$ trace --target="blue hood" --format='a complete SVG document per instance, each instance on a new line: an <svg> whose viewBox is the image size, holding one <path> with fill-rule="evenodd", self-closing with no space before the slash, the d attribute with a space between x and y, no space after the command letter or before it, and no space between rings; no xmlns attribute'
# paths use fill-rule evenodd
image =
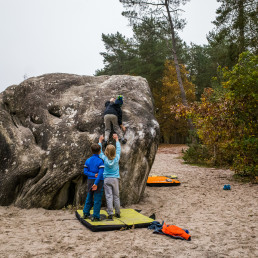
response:
<svg viewBox="0 0 258 258"><path fill-rule="evenodd" d="M123 105L123 100L121 99L116 99L115 102L115 104L117 104L121 106Z"/></svg>

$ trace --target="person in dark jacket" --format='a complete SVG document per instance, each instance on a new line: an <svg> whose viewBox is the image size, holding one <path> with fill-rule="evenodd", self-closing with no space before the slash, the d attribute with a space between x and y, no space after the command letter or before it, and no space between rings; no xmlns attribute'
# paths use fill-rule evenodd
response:
<svg viewBox="0 0 258 258"><path fill-rule="evenodd" d="M109 139L110 134L111 130L111 123L113 126L113 128L119 139L122 143L126 143L126 139L123 136L123 132L127 131L126 130L122 123L122 112L121 107L123 104L123 98L120 94L116 100L112 97L109 102L108 100L105 104L104 118L105 128L105 140L104 145L106 145Z"/></svg>
<svg viewBox="0 0 258 258"><path fill-rule="evenodd" d="M103 176L104 168L104 164L103 160L98 156L101 152L101 147L97 144L95 143L91 145L91 151L93 155L89 158L86 161L84 167L84 173L88 178L87 183L88 191L83 211L83 218L85 219L90 218L90 211L93 206L93 215L91 219L93 221L99 221L100 219L100 213L103 191L104 178Z"/></svg>

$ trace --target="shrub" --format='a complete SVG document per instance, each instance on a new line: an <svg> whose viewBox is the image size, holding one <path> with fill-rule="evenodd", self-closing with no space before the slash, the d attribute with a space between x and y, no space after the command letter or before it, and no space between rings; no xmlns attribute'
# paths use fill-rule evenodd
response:
<svg viewBox="0 0 258 258"><path fill-rule="evenodd" d="M240 55L239 61L230 72L228 69L222 69L224 81L222 83L224 90L218 93L212 89L205 89L204 93L199 103L194 103L188 110L184 110L183 113L190 117L195 125L198 138L200 143L192 146L185 152L184 159L192 162L201 164L204 163L219 166L231 166L237 174L248 176L251 178L258 176L257 164L258 150L258 139L257 135L258 131L257 121L258 79L258 73L257 68L258 62L258 57L247 52Z"/></svg>

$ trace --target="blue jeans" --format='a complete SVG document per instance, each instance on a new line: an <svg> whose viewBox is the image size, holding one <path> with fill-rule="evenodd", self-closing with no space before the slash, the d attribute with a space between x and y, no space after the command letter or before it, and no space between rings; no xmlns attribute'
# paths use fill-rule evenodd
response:
<svg viewBox="0 0 258 258"><path fill-rule="evenodd" d="M96 218L100 218L100 212L102 199L103 193L103 186L101 190L102 191L97 192L93 191L90 191L88 192L84 207L83 212L85 214L88 216L90 215L90 211L93 206L93 217Z"/></svg>

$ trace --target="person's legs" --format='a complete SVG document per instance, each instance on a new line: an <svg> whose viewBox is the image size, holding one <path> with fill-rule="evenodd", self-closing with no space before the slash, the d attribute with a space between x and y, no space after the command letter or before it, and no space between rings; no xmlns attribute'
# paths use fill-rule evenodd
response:
<svg viewBox="0 0 258 258"><path fill-rule="evenodd" d="M105 178L104 181L104 187L106 199L107 205L107 211L108 215L113 215L113 195L112 184L110 183L112 178Z"/></svg>
<svg viewBox="0 0 258 258"><path fill-rule="evenodd" d="M120 204L119 189L119 179L117 178L113 178L113 196L114 202L115 214L120 216Z"/></svg>
<svg viewBox="0 0 258 258"><path fill-rule="evenodd" d="M90 211L93 206L93 195L92 191L90 191L91 188L95 181L95 179L88 179L87 182L87 187L88 191L84 207L83 211L84 215L84 217L88 216L90 215Z"/></svg>
<svg viewBox="0 0 258 258"><path fill-rule="evenodd" d="M93 217L98 219L100 218L100 214L101 204L103 193L103 183L100 182L98 186L98 187L102 188L96 192L94 192L94 200L93 213Z"/></svg>
<svg viewBox="0 0 258 258"><path fill-rule="evenodd" d="M113 128L115 132L118 136L119 140L123 138L123 134L122 130L119 125L118 123L118 119L117 116L113 115L111 119L112 125L113 123Z"/></svg>
<svg viewBox="0 0 258 258"><path fill-rule="evenodd" d="M88 192L87 195L83 211L83 214L87 216L90 216L90 211L93 206L93 194L92 192Z"/></svg>
<svg viewBox="0 0 258 258"><path fill-rule="evenodd" d="M110 115L108 114L104 116L105 132L105 141L107 142L109 139L110 134L111 130L111 120L113 115Z"/></svg>

